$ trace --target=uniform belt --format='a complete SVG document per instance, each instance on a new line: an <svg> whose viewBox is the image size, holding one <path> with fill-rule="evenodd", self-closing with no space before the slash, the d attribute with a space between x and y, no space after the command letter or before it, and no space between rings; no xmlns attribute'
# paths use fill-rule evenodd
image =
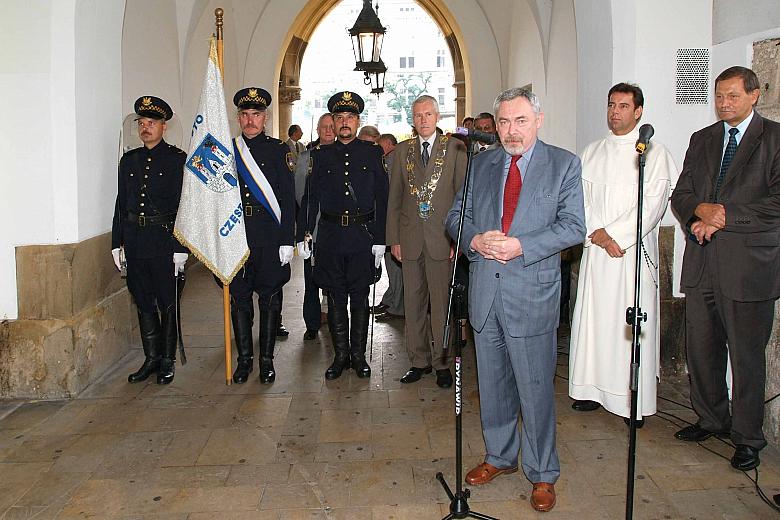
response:
<svg viewBox="0 0 780 520"><path fill-rule="evenodd" d="M343 227L354 225L364 224L373 221L374 217L374 210L368 213L355 215L345 214L334 214L322 213L321 218L326 221L337 224Z"/></svg>
<svg viewBox="0 0 780 520"><path fill-rule="evenodd" d="M173 213L161 215L146 216L137 214L132 212L128 212L128 221L132 223L137 223L139 227L171 225L175 222L176 217L176 213Z"/></svg>

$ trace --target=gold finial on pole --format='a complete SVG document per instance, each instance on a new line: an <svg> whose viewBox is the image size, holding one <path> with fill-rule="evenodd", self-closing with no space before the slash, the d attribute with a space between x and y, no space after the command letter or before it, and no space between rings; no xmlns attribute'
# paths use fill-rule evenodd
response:
<svg viewBox="0 0 780 520"><path fill-rule="evenodd" d="M221 7L215 9L214 13L216 18L216 34L218 41L223 39L222 31L223 25L223 21L224 11Z"/></svg>
<svg viewBox="0 0 780 520"><path fill-rule="evenodd" d="M224 21L223 23L224 12L223 8L219 7L214 10L216 21L215 20L216 29L217 51L218 62L220 73L223 77L223 84L224 82L224 72L223 49L223 29Z"/></svg>

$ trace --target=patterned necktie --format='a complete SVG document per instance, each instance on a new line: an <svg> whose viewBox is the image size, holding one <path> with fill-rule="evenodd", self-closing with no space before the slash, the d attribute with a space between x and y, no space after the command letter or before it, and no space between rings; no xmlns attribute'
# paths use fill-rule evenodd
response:
<svg viewBox="0 0 780 520"><path fill-rule="evenodd" d="M504 189L502 221L502 231L505 235L509 231L522 187L522 179L520 170L517 164L522 155L512 156L510 165Z"/></svg>
<svg viewBox="0 0 780 520"><path fill-rule="evenodd" d="M736 152L737 147L736 136L739 131L737 128L729 128L729 139L725 149L719 174L716 182L714 194L714 202L718 202L719 200L720 191L725 175Z"/></svg>
<svg viewBox="0 0 780 520"><path fill-rule="evenodd" d="M426 166L429 161L430 157L428 149L430 145L430 143L426 141L425 140L422 144L423 148L422 157L422 163L424 167Z"/></svg>

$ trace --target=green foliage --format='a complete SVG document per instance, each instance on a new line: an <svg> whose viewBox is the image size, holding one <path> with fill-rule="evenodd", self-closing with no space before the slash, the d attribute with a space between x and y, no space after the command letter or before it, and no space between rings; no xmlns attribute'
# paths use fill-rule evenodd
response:
<svg viewBox="0 0 780 520"><path fill-rule="evenodd" d="M413 120L411 108L414 100L421 95L426 93L427 87L432 77L432 73L420 73L399 74L395 80L386 80L384 90L391 98L386 105L397 111L401 114L401 118L406 121L409 125L413 125Z"/></svg>

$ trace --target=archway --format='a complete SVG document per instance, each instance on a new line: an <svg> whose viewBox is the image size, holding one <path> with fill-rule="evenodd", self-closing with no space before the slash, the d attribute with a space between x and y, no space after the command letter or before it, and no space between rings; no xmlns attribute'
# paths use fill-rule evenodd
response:
<svg viewBox="0 0 780 520"><path fill-rule="evenodd" d="M303 8L294 21L282 46L285 50L279 58L278 71L278 127L281 132L291 124L293 103L300 98L300 73L303 56L312 35L322 19L338 4L341 0L311 0ZM456 118L459 122L465 116L469 89L467 87L470 80L469 74L468 57L459 42L463 40L460 30L453 16L441 0L415 0L431 17L441 31L450 52L454 73L454 86L456 90Z"/></svg>

